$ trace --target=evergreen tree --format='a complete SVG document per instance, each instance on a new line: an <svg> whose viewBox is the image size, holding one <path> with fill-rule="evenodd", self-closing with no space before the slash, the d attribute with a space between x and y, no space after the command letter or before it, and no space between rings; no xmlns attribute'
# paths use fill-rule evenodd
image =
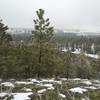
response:
<svg viewBox="0 0 100 100"><path fill-rule="evenodd" d="M42 64L43 66L43 62L42 59L45 54L45 51L49 46L50 48L48 50L53 47L50 47L52 41L53 37L53 31L54 33L53 27L50 27L50 25L49 18L45 19L44 18L44 10L40 9L37 11L36 10L37 18L38 19L34 20L34 22L35 26L34 24L35 30L31 33L33 33L33 40L34 46L35 44L39 53L38 56L38 68L37 66L38 72L38 77L42 70L42 68L40 72L40 67L43 67Z"/></svg>
<svg viewBox="0 0 100 100"><path fill-rule="evenodd" d="M91 70L92 72L92 67L91 67L89 58L84 55L84 53L81 53L78 57L76 64L77 63L76 67L77 65L77 77L84 78L89 78L87 79L91 78L91 72L92 74Z"/></svg>
<svg viewBox="0 0 100 100"><path fill-rule="evenodd" d="M9 60L11 60L9 59L10 55L9 55L10 48L11 48L10 42L12 39L11 35L6 33L7 30L8 30L8 27L6 26L2 23L2 20L0 20L0 68L2 75L0 75L1 76L5 77L5 78L7 78L7 70L9 69L7 67L9 66ZM8 60L9 59L9 60Z"/></svg>
<svg viewBox="0 0 100 100"><path fill-rule="evenodd" d="M11 35L6 33L7 29L8 31L8 26L5 26L2 22L2 20L0 20L0 44L2 44L2 42L6 41L7 42L12 40L12 39Z"/></svg>
<svg viewBox="0 0 100 100"><path fill-rule="evenodd" d="M69 78L71 78L76 76L76 67L74 63L75 56L70 52L72 51L67 51L69 52L64 53L63 60L64 58L64 74L66 78L67 76L67 80Z"/></svg>

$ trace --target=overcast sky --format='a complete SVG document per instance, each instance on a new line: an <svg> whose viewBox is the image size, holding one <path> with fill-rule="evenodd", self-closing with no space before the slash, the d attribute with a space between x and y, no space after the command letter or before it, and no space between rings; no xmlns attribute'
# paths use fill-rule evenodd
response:
<svg viewBox="0 0 100 100"><path fill-rule="evenodd" d="M100 0L0 0L0 16L9 27L24 27L31 28L33 27L33 23L32 21L35 16L36 16L35 11L41 8L45 9L46 18L47 17L51 18L50 19L50 20L55 28L65 29L70 28L86 29L89 30L99 30L100 32Z"/></svg>

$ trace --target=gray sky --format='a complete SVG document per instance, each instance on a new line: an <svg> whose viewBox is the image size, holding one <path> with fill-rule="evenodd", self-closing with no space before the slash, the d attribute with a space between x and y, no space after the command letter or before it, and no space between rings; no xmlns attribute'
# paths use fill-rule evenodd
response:
<svg viewBox="0 0 100 100"><path fill-rule="evenodd" d="M54 27L57 28L64 29L71 28L86 29L91 31L94 30L99 30L100 32L100 0L0 0L0 16L9 27L25 27L32 28L34 24L33 23L32 21L35 16L36 16L35 11L40 8L46 9L45 10L46 17L49 17Z"/></svg>

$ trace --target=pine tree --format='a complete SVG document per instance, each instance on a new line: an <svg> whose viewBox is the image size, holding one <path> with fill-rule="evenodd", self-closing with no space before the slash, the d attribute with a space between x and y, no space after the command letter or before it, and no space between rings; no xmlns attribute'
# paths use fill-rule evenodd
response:
<svg viewBox="0 0 100 100"><path fill-rule="evenodd" d="M76 64L77 68L77 77L84 78L88 78L88 80L91 76L92 71L91 73L92 69L89 58L84 55L84 53L81 53L78 57L77 62L77 66Z"/></svg>
<svg viewBox="0 0 100 100"><path fill-rule="evenodd" d="M52 26L51 28L50 25L49 18L45 19L44 18L44 10L40 9L37 11L36 10L37 18L38 19L34 20L34 25L35 23L34 28L35 28L33 32L32 31L33 37L33 41L34 45L38 46L37 47L38 53L39 51L38 60L38 68L36 69L40 70L40 68L42 65L42 59L45 54L45 50L49 47L51 42L52 42L53 34L54 31ZM40 72L41 71L38 71L38 76Z"/></svg>
<svg viewBox="0 0 100 100"><path fill-rule="evenodd" d="M65 53L64 54L63 58L64 62L64 74L67 79L70 78L77 76L76 75L76 68L74 64L74 60L75 58L73 54L72 55L71 51L69 51Z"/></svg>
<svg viewBox="0 0 100 100"><path fill-rule="evenodd" d="M8 27L3 24L1 19L0 21L0 68L1 72L0 76L2 76L6 78L7 76L8 65L9 66L10 66L8 62L9 62L8 59L10 60L9 57L9 55L8 55L11 47L10 42L12 39L11 35L9 33L8 35L6 31L8 30Z"/></svg>
<svg viewBox="0 0 100 100"><path fill-rule="evenodd" d="M5 26L2 22L2 20L0 20L0 44L2 44L2 42L7 41L7 42L12 40L12 39L11 35L6 33L7 29L8 31L8 26Z"/></svg>

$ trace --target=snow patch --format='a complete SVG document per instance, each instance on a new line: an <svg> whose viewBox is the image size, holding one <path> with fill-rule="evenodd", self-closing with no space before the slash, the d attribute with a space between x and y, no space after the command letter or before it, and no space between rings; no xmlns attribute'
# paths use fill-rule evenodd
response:
<svg viewBox="0 0 100 100"><path fill-rule="evenodd" d="M61 85L62 83L62 81L54 81L54 83Z"/></svg>
<svg viewBox="0 0 100 100"><path fill-rule="evenodd" d="M97 88L93 86L88 86L90 87L85 87L83 88L89 89L93 89L93 90L97 89Z"/></svg>
<svg viewBox="0 0 100 100"><path fill-rule="evenodd" d="M18 85L25 84L26 85L33 84L33 82L29 82L21 81L16 81L15 84L20 84Z"/></svg>
<svg viewBox="0 0 100 100"><path fill-rule="evenodd" d="M50 88L51 87L53 87L53 84L37 84L38 86Z"/></svg>
<svg viewBox="0 0 100 100"><path fill-rule="evenodd" d="M54 82L54 78L50 79L42 79L41 83L42 82L46 82L50 83Z"/></svg>
<svg viewBox="0 0 100 100"><path fill-rule="evenodd" d="M77 81L81 81L81 79L79 78L75 78L72 80Z"/></svg>
<svg viewBox="0 0 100 100"><path fill-rule="evenodd" d="M80 54L80 52L77 48L74 52L71 53L75 54Z"/></svg>
<svg viewBox="0 0 100 100"><path fill-rule="evenodd" d="M21 89L27 92L31 92L32 90L32 89L24 87L25 88Z"/></svg>
<svg viewBox="0 0 100 100"><path fill-rule="evenodd" d="M86 85L92 85L92 82L88 81L83 81L82 83Z"/></svg>
<svg viewBox="0 0 100 100"><path fill-rule="evenodd" d="M29 94L30 95L34 94L31 92L29 93L12 93L13 97L13 99L11 100L32 100L29 98Z"/></svg>
<svg viewBox="0 0 100 100"><path fill-rule="evenodd" d="M63 98L67 98L66 97L64 94L60 93L59 92L59 96Z"/></svg>
<svg viewBox="0 0 100 100"><path fill-rule="evenodd" d="M1 98L6 96L8 94L6 93L0 93L0 96Z"/></svg>
<svg viewBox="0 0 100 100"><path fill-rule="evenodd" d="M99 56L94 54L87 54L85 53L86 56L97 59L99 58Z"/></svg>
<svg viewBox="0 0 100 100"><path fill-rule="evenodd" d="M0 96L1 98L6 96L8 95L12 96L11 95L14 97L10 100L32 100L27 96L34 94L31 92L27 93L9 93L11 94L7 93L0 93ZM6 99L5 98L5 100L6 100Z"/></svg>
<svg viewBox="0 0 100 100"><path fill-rule="evenodd" d="M48 87L47 90L54 90L56 88L52 87Z"/></svg>
<svg viewBox="0 0 100 100"><path fill-rule="evenodd" d="M40 81L36 79L31 79L30 81L34 83L40 83Z"/></svg>
<svg viewBox="0 0 100 100"><path fill-rule="evenodd" d="M69 79L65 78L58 78L62 81L67 81Z"/></svg>
<svg viewBox="0 0 100 100"><path fill-rule="evenodd" d="M6 87L10 87L14 88L15 87L14 84L13 84L10 82L5 82L0 84Z"/></svg>
<svg viewBox="0 0 100 100"><path fill-rule="evenodd" d="M67 52L68 50L65 48L62 49L63 52Z"/></svg>
<svg viewBox="0 0 100 100"><path fill-rule="evenodd" d="M82 93L87 91L88 90L78 87L74 88L72 88L68 90L75 93L79 93L84 94Z"/></svg>
<svg viewBox="0 0 100 100"><path fill-rule="evenodd" d="M41 94L45 92L46 90L47 89L42 89L37 92L37 93Z"/></svg>

